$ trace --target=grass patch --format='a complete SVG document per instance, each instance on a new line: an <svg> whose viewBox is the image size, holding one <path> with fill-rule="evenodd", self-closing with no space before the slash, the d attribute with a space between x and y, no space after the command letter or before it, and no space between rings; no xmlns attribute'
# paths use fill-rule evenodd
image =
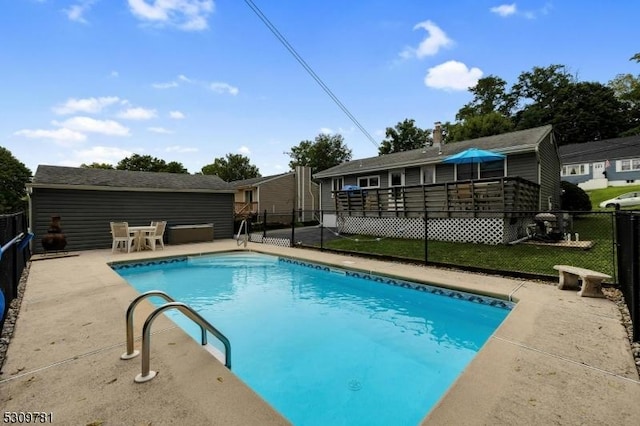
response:
<svg viewBox="0 0 640 426"><path fill-rule="evenodd" d="M591 201L593 211L604 210L613 210L611 209L603 209L599 207L599 204L604 201L609 199L614 198L619 195L629 192L640 191L640 185L635 185L631 186L615 187L610 187L588 191L586 191ZM628 207L625 209L636 209L639 207Z"/></svg>
<svg viewBox="0 0 640 426"><path fill-rule="evenodd" d="M514 245L494 245L432 241L427 242L427 261L449 264L453 266L482 268L500 271L519 272L556 276L557 272L552 267L557 264L566 264L588 268L614 276L615 267L612 238L612 223L611 216L607 214L579 216L574 219L573 230L579 234L581 240L594 242L593 248L586 249L546 246L522 243ZM357 236L348 236L325 243L323 247L366 254L373 254L412 259L423 261L425 257L425 240L384 238L377 240L373 236L359 235Z"/></svg>

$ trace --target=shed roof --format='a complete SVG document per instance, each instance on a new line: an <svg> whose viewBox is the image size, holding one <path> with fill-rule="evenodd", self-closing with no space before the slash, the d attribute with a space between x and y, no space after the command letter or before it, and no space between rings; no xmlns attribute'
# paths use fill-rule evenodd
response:
<svg viewBox="0 0 640 426"><path fill-rule="evenodd" d="M251 187L258 186L266 182L277 179L281 177L290 175L294 172L289 172L280 174L253 178L240 180L229 182L234 188Z"/></svg>
<svg viewBox="0 0 640 426"><path fill-rule="evenodd" d="M640 135L633 136L572 144L559 146L560 157L563 164L580 163L597 161L623 159L626 158L640 158Z"/></svg>
<svg viewBox="0 0 640 426"><path fill-rule="evenodd" d="M315 174L314 178L321 178L368 172L373 171L428 164L439 163L447 157L472 147L489 150L505 154L531 152L535 151L542 140L552 132L552 125L546 125L540 127L475 139L446 144L440 146L434 145L412 150L355 160L346 162Z"/></svg>
<svg viewBox="0 0 640 426"><path fill-rule="evenodd" d="M108 190L153 191L208 192L233 192L233 186L214 175L197 175L172 173L98 169L94 168L81 168L45 165L39 165L32 181L27 187L42 188Z"/></svg>

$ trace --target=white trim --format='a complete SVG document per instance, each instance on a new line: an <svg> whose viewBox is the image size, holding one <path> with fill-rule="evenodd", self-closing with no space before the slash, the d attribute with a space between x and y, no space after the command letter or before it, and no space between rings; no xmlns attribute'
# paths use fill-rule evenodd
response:
<svg viewBox="0 0 640 426"><path fill-rule="evenodd" d="M403 168L397 168L395 169L390 169L388 172L388 185L387 185L389 188L394 187L404 187L405 185L405 169ZM393 185L392 182L392 174L394 174L395 173L400 173L401 179L401 184L399 185Z"/></svg>

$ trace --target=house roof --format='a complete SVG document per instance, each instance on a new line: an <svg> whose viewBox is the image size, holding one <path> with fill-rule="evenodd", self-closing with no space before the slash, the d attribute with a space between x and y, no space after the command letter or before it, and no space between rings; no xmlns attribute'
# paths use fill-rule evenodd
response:
<svg viewBox="0 0 640 426"><path fill-rule="evenodd" d="M253 187L258 186L266 182L285 176L292 174L293 172L284 173L275 175L253 178L240 180L229 182L235 188L249 187Z"/></svg>
<svg viewBox="0 0 640 426"><path fill-rule="evenodd" d="M597 161L623 159L624 158L640 158L640 135L603 140L580 143L565 145L559 147L560 157L563 164L580 163Z"/></svg>
<svg viewBox="0 0 640 426"><path fill-rule="evenodd" d="M441 145L441 147L434 145L413 150L372 157L346 162L315 174L314 178L321 178L377 171L405 167L439 163L447 157L472 147L489 150L505 154L531 152L536 150L538 145L552 130L552 125L547 125L530 129L497 135Z"/></svg>
<svg viewBox="0 0 640 426"><path fill-rule="evenodd" d="M234 192L232 186L215 175L198 175L171 173L150 172L67 167L44 165L39 165L32 181L27 187L40 188L109 190L192 192Z"/></svg>

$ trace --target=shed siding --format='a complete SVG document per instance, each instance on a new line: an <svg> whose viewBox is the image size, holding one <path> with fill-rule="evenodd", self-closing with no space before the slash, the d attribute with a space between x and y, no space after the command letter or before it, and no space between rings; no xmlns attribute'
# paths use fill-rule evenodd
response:
<svg viewBox="0 0 640 426"><path fill-rule="evenodd" d="M407 168L405 171L405 185L408 186L420 185L421 183L420 172L421 174L421 168L417 167L412 167L414 168Z"/></svg>
<svg viewBox="0 0 640 426"><path fill-rule="evenodd" d="M507 157L507 175L513 177L520 177L535 183L539 183L538 164L538 158L535 152L529 152L531 153L516 154L512 154Z"/></svg>
<svg viewBox="0 0 640 426"><path fill-rule="evenodd" d="M557 146L551 133L538 145L538 153L540 161L540 207L542 210L553 209L560 209L560 179L561 165Z"/></svg>
<svg viewBox="0 0 640 426"><path fill-rule="evenodd" d="M258 206L260 213L266 210L270 213L281 213L290 212L295 204L295 178L293 174L289 174L277 179L262 183L259 187L258 192Z"/></svg>
<svg viewBox="0 0 640 426"><path fill-rule="evenodd" d="M31 227L35 234L34 252L38 253L43 251L39 240L47 233L51 216L61 215L61 228L67 239L67 250L72 251L110 248L112 242L109 223L113 221L127 221L131 226L147 225L153 220L167 220L167 226L206 223L213 223L216 238L231 238L233 234L233 194L192 193L178 192L141 192L119 191L69 190L34 188L32 196L32 222Z"/></svg>

